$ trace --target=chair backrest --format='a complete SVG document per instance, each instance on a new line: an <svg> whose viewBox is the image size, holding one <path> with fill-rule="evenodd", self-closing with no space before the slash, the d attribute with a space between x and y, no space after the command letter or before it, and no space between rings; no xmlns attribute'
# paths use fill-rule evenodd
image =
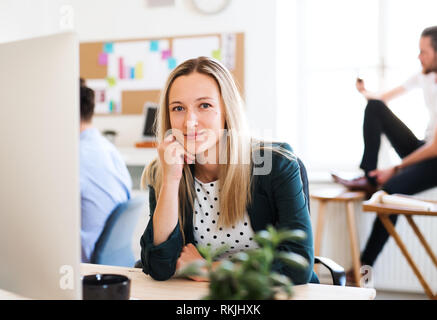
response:
<svg viewBox="0 0 437 320"><path fill-rule="evenodd" d="M300 169L300 173L303 186L303 189L308 206L308 210L310 214L312 212L310 212L309 185L308 178L306 169L302 161L298 158L297 159Z"/></svg>
<svg viewBox="0 0 437 320"><path fill-rule="evenodd" d="M325 257L321 257L315 256L314 263L320 263L326 267L330 272L333 280L333 284L336 285L345 286L346 282L346 276L343 267L339 265L333 261ZM305 197L308 204L308 210L310 214L309 187L308 178L306 169L302 161L298 157L297 159L300 167L300 171ZM320 283L317 275L313 270L312 276L309 283Z"/></svg>
<svg viewBox="0 0 437 320"><path fill-rule="evenodd" d="M138 196L118 205L113 211L106 221L105 226L95 246L91 259L91 263L119 266L133 267L135 263L135 258L132 249L132 242L133 234L139 218L142 213L143 207L145 203L145 198L142 196Z"/></svg>
<svg viewBox="0 0 437 320"><path fill-rule="evenodd" d="M300 169L301 180L302 180L304 194L306 199L309 213L310 213L310 206L309 189L309 185L307 173L306 169L302 161L298 158L297 159ZM311 278L309 282L312 283L320 283L320 282L315 272L313 271ZM318 257L315 257L315 262L319 263Z"/></svg>

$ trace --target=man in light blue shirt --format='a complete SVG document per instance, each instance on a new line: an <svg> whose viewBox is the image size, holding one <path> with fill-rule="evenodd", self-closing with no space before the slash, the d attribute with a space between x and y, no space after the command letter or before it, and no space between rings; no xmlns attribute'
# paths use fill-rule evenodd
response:
<svg viewBox="0 0 437 320"><path fill-rule="evenodd" d="M81 240L82 262L89 262L94 250L95 244L104 228L106 220L117 205L130 199L132 184L131 177L123 160L114 145L101 135L97 129L92 127L92 118L94 111L94 91L84 85L81 79L80 94L80 107L81 111L80 132L80 181L81 203Z"/></svg>

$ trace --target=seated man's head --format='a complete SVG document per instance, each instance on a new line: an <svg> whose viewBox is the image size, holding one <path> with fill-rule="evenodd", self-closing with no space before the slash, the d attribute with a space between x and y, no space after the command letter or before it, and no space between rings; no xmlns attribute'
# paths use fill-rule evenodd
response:
<svg viewBox="0 0 437 320"><path fill-rule="evenodd" d="M437 72L437 26L433 26L425 29L421 34L420 43L420 50L419 59L421 63L423 73L427 74L431 72Z"/></svg>
<svg viewBox="0 0 437 320"><path fill-rule="evenodd" d="M81 125L84 124L89 124L91 123L94 112L95 103L94 96L94 91L85 85L85 82L81 77L80 82L80 117Z"/></svg>

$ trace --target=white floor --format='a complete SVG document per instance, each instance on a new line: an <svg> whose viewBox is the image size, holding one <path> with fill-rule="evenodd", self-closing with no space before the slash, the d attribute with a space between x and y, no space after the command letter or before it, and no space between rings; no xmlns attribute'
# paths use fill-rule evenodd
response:
<svg viewBox="0 0 437 320"><path fill-rule="evenodd" d="M395 292L378 290L377 291L375 300L429 300L426 294L413 293Z"/></svg>
<svg viewBox="0 0 437 320"><path fill-rule="evenodd" d="M375 300L429 300L429 299L425 293L408 292L392 291L382 290L376 289L376 295ZM319 279L322 284L332 284L332 280L329 275L321 275L323 276L319 276Z"/></svg>

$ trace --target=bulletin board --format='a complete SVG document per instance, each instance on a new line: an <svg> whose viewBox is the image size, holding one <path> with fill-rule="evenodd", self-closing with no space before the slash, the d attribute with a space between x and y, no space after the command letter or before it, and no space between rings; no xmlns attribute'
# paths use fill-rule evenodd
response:
<svg viewBox="0 0 437 320"><path fill-rule="evenodd" d="M86 80L86 84L95 91L95 115L125 115L142 114L145 102L154 102L158 104L160 93L171 71L179 64L188 59L200 56L206 56L214 58L220 61L229 69L244 96L244 33L227 33L225 34L214 34L147 39L122 40L98 42L80 42L80 76Z"/></svg>

